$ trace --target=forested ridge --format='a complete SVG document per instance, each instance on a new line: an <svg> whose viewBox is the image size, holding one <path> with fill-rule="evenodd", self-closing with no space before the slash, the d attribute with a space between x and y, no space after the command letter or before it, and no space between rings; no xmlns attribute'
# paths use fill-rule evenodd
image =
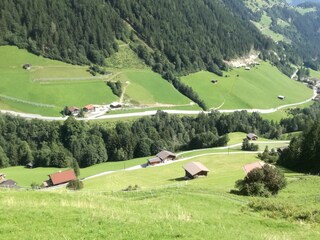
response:
<svg viewBox="0 0 320 240"><path fill-rule="evenodd" d="M123 22L112 8L103 0L67 0L60 1L50 0L2 0L0 4L0 43L16 45L22 48L26 48L33 53L75 64L84 64L95 63L100 65L104 63L104 58L109 56L117 50L118 46L114 40L125 38L127 33Z"/></svg>
<svg viewBox="0 0 320 240"><path fill-rule="evenodd" d="M267 10L268 16L270 16L272 21L271 30L281 34L291 41L291 44L279 43L280 47L286 49L286 60L297 65L305 64L306 66L317 70L320 63L320 49L317 47L320 41L320 5L311 3L306 3L299 5L304 8L311 8L315 10L302 14L294 9L280 5L276 5ZM279 20L282 20L291 24L284 27L278 24Z"/></svg>
<svg viewBox="0 0 320 240"><path fill-rule="evenodd" d="M215 64L221 65L220 60L240 56L247 53L252 49L264 48L266 41L250 22L233 13L233 8L238 11L240 3L234 4L235 0L228 1L228 5L223 3L226 1L198 0L159 1L151 0L138 1L118 0L93 0L89 1L81 0L60 1L48 0L2 0L0 6L0 39L2 44L8 43L26 48L35 53L64 61L83 64L89 61L103 65L103 57L107 57L117 50L116 38L130 42L130 31L124 21L132 25L136 33L154 50L164 54L177 72L188 72L211 67ZM156 61L159 56L154 55L152 60Z"/></svg>

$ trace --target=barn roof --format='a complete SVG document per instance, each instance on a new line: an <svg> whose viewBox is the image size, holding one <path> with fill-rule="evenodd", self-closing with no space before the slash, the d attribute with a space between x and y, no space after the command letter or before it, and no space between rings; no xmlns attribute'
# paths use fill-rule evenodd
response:
<svg viewBox="0 0 320 240"><path fill-rule="evenodd" d="M246 135L248 136L246 137L250 138L257 137L257 135L253 133L250 133Z"/></svg>
<svg viewBox="0 0 320 240"><path fill-rule="evenodd" d="M182 167L193 176L200 172L204 171L209 172L208 168L203 165L202 163L198 162L190 162L186 164Z"/></svg>
<svg viewBox="0 0 320 240"><path fill-rule="evenodd" d="M147 160L149 161L147 162L152 163L157 163L161 162L161 159L159 157L155 157Z"/></svg>
<svg viewBox="0 0 320 240"><path fill-rule="evenodd" d="M75 173L73 169L72 169L64 171L60 172L59 172L52 174L49 175L49 177L51 180L53 185L56 185L66 183L72 180L75 180L76 178L76 177Z"/></svg>
<svg viewBox="0 0 320 240"><path fill-rule="evenodd" d="M156 155L156 156L163 160L164 159L168 158L170 156L176 157L177 156L173 153L169 151L164 150L160 152Z"/></svg>
<svg viewBox="0 0 320 240"><path fill-rule="evenodd" d="M10 179L5 181L1 183L0 182L0 187L8 188L12 188L16 186L18 184L16 182Z"/></svg>
<svg viewBox="0 0 320 240"><path fill-rule="evenodd" d="M81 110L77 107L73 106L70 107L68 107L68 110L72 112Z"/></svg>
<svg viewBox="0 0 320 240"><path fill-rule="evenodd" d="M247 174L254 169L259 168L257 169L261 169L263 166L264 165L260 162L254 162L256 163L251 163L244 166L243 165L243 169L245 172Z"/></svg>

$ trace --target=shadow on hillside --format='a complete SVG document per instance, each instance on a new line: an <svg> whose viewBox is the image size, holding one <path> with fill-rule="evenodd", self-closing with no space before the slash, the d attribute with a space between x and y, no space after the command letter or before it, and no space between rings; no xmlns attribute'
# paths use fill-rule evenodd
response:
<svg viewBox="0 0 320 240"><path fill-rule="evenodd" d="M237 196L241 195L239 190L233 189L229 191L229 193L235 195L239 195Z"/></svg>
<svg viewBox="0 0 320 240"><path fill-rule="evenodd" d="M146 163L144 164L139 165L143 168L145 168L149 165Z"/></svg>
<svg viewBox="0 0 320 240"><path fill-rule="evenodd" d="M181 177L177 178L169 179L169 181L182 181L191 180L188 178L184 177Z"/></svg>

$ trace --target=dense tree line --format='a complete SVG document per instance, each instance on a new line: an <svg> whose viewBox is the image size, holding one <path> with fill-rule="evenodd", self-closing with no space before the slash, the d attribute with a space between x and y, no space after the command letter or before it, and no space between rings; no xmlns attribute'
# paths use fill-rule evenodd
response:
<svg viewBox="0 0 320 240"><path fill-rule="evenodd" d="M145 59L147 63L160 71L167 71L168 65L172 65L174 71L183 74L204 69L215 71L226 67L222 60L241 56L248 53L253 49L264 49L269 46L269 40L263 37L260 33L250 22L246 16L248 12L243 3L244 2L234 0L224 1L200 0L180 0L176 1L168 0L163 1L149 0L139 0L135 1L123 0L108 0L115 9L119 12L120 16L124 19L137 31L139 35L154 51L149 54L139 52L141 57ZM161 57L165 57L165 61L160 61Z"/></svg>
<svg viewBox="0 0 320 240"><path fill-rule="evenodd" d="M35 120L28 120L8 115L0 115L0 167L23 165L32 162L35 166L52 167L80 166L85 167L107 161L118 161L152 155L163 149L174 151L212 147L225 145L228 140L227 134L231 132L254 132L261 136L269 138L279 138L282 133L304 130L316 122L320 113L320 104L314 104L311 108L291 110L292 117L283 120L279 123L262 119L258 113L249 114L245 111L237 112L230 114L222 114L218 112L213 112L209 114L201 114L196 117L181 117L160 112L151 117L146 117L130 122L120 122L114 125L107 123L94 123L75 120L72 116L64 122L50 122Z"/></svg>
<svg viewBox="0 0 320 240"><path fill-rule="evenodd" d="M302 135L293 139L290 144L289 148L284 151L280 157L278 163L284 166L297 171L306 172L304 173L320 174L320 124L319 120L310 127L304 131Z"/></svg>
<svg viewBox="0 0 320 240"><path fill-rule="evenodd" d="M294 8L290 8L286 6L276 5L267 11L269 16L271 16L272 20L271 29L276 32L281 34L291 41L291 44L283 43L283 42L279 44L281 48L291 49L290 51L284 50L277 52L282 52L285 56L282 60L291 63L302 65L302 63L305 63L306 67L310 67L315 70L317 70L319 66L320 62L319 58L320 54L320 50L316 47L320 41L319 25L320 19L320 5L310 3L306 3L300 6L306 8L310 7L314 7L317 11L312 11L308 13L304 14L297 12ZM291 24L285 27L278 25L278 19L280 19L290 23Z"/></svg>
<svg viewBox="0 0 320 240"><path fill-rule="evenodd" d="M119 48L114 39L125 39L129 37L129 32L125 27L123 22L109 4L103 0L64 0L60 1L52 0L2 0L0 6L0 44L9 44L24 48L36 54L51 58L60 60L71 63L84 64L91 62L103 66L105 57L112 55Z"/></svg>
<svg viewBox="0 0 320 240"><path fill-rule="evenodd" d="M79 121L70 116L65 122L50 122L35 120L28 120L8 115L0 115L0 167L23 165L32 162L35 166L52 167L80 166L85 167L107 161L118 161L140 157L149 156L155 154L163 149L167 149L173 151L222 146L226 144L228 140L227 134L234 131L253 132L267 137L276 138L283 132L281 126L275 123L263 120L258 113L249 114L244 111L226 115L215 112L208 114L201 114L196 117L181 117L160 112L151 117L146 117L130 122L120 122L111 127L108 123L94 123Z"/></svg>
<svg viewBox="0 0 320 240"><path fill-rule="evenodd" d="M285 132L290 132L301 131L306 129L310 126L314 124L319 118L320 120L320 103L318 101L308 108L306 108L300 109L302 108L291 109L289 113L290 113L291 117L280 120L280 124L283 128Z"/></svg>

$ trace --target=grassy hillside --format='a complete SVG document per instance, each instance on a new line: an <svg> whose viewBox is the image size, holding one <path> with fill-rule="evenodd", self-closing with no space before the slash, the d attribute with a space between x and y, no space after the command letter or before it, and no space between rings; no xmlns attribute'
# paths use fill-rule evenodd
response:
<svg viewBox="0 0 320 240"><path fill-rule="evenodd" d="M68 192L64 191L52 192L12 191L0 190L0 207L2 223L0 227L1 236L5 239L59 239L62 237L66 239L164 239L318 239L320 235L319 219L299 219L294 216L306 214L320 207L319 194L317 187L320 183L319 177L304 176L296 173L286 172L288 180L288 187L275 198L265 199L239 196L228 193L234 186L235 181L245 175L241 167L246 163L257 161L254 155L247 154L243 155L209 156L195 159L207 165L210 170L208 177L194 180L188 182L175 180L185 175L180 163L128 172L122 172L102 177L85 182L85 189L79 192ZM138 183L142 190L134 192L123 192L119 190ZM282 206L287 210L282 212Z"/></svg>
<svg viewBox="0 0 320 240"><path fill-rule="evenodd" d="M33 55L24 50L19 50L18 48L9 46L2 46L0 49L1 60L0 61L0 97L1 105L5 108L24 112L37 113L48 115L58 115L65 105L73 105L81 107L91 103L101 104L105 103L109 103L117 99L103 81L94 78L86 71L88 67L83 67L75 66ZM27 63L32 64L31 70L25 70L21 67Z"/></svg>
<svg viewBox="0 0 320 240"><path fill-rule="evenodd" d="M272 21L270 17L265 14L263 14L261 18L260 22L253 22L256 27L262 32L262 34L266 35L270 37L275 41L277 42L280 41L284 41L285 39L286 38L282 35L271 30L270 28ZM282 24L285 22L281 22Z"/></svg>
<svg viewBox="0 0 320 240"><path fill-rule="evenodd" d="M120 99L111 93L111 89L103 82L107 80L113 81L118 80L122 81L125 87L125 99L136 104L148 104L156 106L154 107L165 105L180 105L187 106L190 104L190 100L178 92L174 87L145 65L129 47L129 45L120 45L120 51L113 55L112 58L106 60L108 71L113 72L110 75L93 77L87 70L89 66L80 66L72 65L36 56L18 48L9 46L4 46L0 47L0 55L3 56L0 61L0 105L2 109L6 109L24 112L53 116L58 116L65 105L81 107L91 103L96 104L107 104ZM27 63L32 64L31 70L25 70L21 67Z"/></svg>
<svg viewBox="0 0 320 240"><path fill-rule="evenodd" d="M227 77L220 77L211 73L202 71L182 78L183 81L194 89L206 103L210 108L233 109L243 108L241 109L259 108L263 109L272 108L282 105L304 101L312 96L312 90L301 84L288 78L277 69L266 62L262 62L260 66L255 67L248 71L243 68L235 69L226 73ZM284 95L286 98L283 102L277 98L278 95ZM215 84L211 83L211 79L217 79L219 83Z"/></svg>
<svg viewBox="0 0 320 240"><path fill-rule="evenodd" d="M120 47L118 52L106 60L107 69L115 73L116 77L111 80L119 80L123 83L125 90L125 100L137 105L150 105L155 107L158 105L188 105L192 101L180 93L168 82L158 74L154 72L133 52L128 45L120 42Z"/></svg>

